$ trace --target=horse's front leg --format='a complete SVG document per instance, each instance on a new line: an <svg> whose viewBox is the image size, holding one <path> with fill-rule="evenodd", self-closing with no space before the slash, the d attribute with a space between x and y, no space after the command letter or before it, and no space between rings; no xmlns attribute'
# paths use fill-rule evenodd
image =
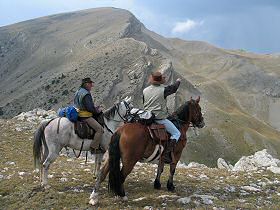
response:
<svg viewBox="0 0 280 210"><path fill-rule="evenodd" d="M98 172L95 186L93 190L93 191L90 196L90 201L88 202L92 205L96 205L97 204L99 200L98 201L99 189L101 184L105 179L109 171L109 161L110 160L106 159L104 165L99 172Z"/></svg>
<svg viewBox="0 0 280 210"><path fill-rule="evenodd" d="M169 191L173 192L175 189L175 187L173 183L173 179L175 172L177 163L171 163L170 166L170 173L169 178L167 183L167 187L168 191Z"/></svg>
<svg viewBox="0 0 280 210"><path fill-rule="evenodd" d="M94 174L94 178L97 178L97 176L100 170L102 160L103 154L99 153L101 154L95 154L95 163Z"/></svg>
<svg viewBox="0 0 280 210"><path fill-rule="evenodd" d="M160 157L160 158L157 170L157 174L156 178L154 182L154 189L161 189L161 187L160 178L164 168L164 162L162 157Z"/></svg>

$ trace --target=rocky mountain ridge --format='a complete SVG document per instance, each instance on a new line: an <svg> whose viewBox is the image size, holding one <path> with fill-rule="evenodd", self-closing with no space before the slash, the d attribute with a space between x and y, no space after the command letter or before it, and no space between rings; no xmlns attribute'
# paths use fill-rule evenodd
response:
<svg viewBox="0 0 280 210"><path fill-rule="evenodd" d="M177 94L168 98L168 104L171 111L188 99L192 96L201 95L201 104L207 127L199 131L199 137L189 131L189 143L182 157L186 161L198 161L214 165L219 156L234 163L243 155L249 155L265 148L276 157L280 157L280 135L278 130L280 126L279 71L280 57L275 55L258 55L247 52L221 49L204 42L165 38L149 30L128 11L114 8L99 8L49 16L23 22L0 28L0 114L2 118L10 118L22 112L31 110L38 107L48 110L58 108L72 103L74 93L79 86L81 78L89 76L95 81L95 87L93 93L95 102L107 108L120 99L128 95L133 96L133 105L141 107L141 93L143 88L147 86L147 78L150 73L158 69L162 71L167 78L167 84L172 83L177 77L181 77L183 81Z"/></svg>

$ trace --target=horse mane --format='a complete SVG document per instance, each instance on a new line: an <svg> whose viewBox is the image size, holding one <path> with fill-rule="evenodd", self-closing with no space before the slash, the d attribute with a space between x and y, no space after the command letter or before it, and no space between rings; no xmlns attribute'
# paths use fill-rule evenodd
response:
<svg viewBox="0 0 280 210"><path fill-rule="evenodd" d="M182 119L182 117L186 117L184 116L189 115L189 101L186 102L179 107L173 114L173 116L177 116L180 120L184 120L184 121L187 119Z"/></svg>
<svg viewBox="0 0 280 210"><path fill-rule="evenodd" d="M115 104L114 106L113 106L105 111L104 114L105 117L108 118L112 118L110 117L114 118L117 107Z"/></svg>

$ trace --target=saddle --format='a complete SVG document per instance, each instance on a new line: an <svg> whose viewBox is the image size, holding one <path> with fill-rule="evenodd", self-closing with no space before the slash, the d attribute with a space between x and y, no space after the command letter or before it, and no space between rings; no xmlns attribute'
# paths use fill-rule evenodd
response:
<svg viewBox="0 0 280 210"><path fill-rule="evenodd" d="M164 125L154 123L149 126L148 127L149 132L151 137L157 142L161 143L162 142L168 141L169 140L169 136L166 130Z"/></svg>
<svg viewBox="0 0 280 210"><path fill-rule="evenodd" d="M169 140L170 134L168 134L166 130L164 125L154 123L149 126L148 127L149 132L152 139L158 144L162 146L163 146L164 150L162 154L163 161L166 163L175 163L175 161L173 147L172 143Z"/></svg>
<svg viewBox="0 0 280 210"><path fill-rule="evenodd" d="M74 128L75 134L76 134L82 139L94 139L94 138L96 131L89 126L86 122L87 121L79 120L78 121L74 123ZM100 114L101 115L97 115L99 116L95 118L99 124L101 124L104 128L104 121L103 114Z"/></svg>

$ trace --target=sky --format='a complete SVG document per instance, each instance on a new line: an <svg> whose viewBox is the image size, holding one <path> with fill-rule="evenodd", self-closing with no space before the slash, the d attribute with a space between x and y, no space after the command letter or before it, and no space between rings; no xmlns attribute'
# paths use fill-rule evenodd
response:
<svg viewBox="0 0 280 210"><path fill-rule="evenodd" d="M170 1L158 0L25 0L0 0L0 27L14 23L26 20L58 13L74 11L91 8L102 7L114 7L126 9L130 11L149 29L166 37L176 37L187 40L196 40L205 41L219 47L229 49L240 49L252 52L261 53L280 53L280 0L174 0Z"/></svg>

